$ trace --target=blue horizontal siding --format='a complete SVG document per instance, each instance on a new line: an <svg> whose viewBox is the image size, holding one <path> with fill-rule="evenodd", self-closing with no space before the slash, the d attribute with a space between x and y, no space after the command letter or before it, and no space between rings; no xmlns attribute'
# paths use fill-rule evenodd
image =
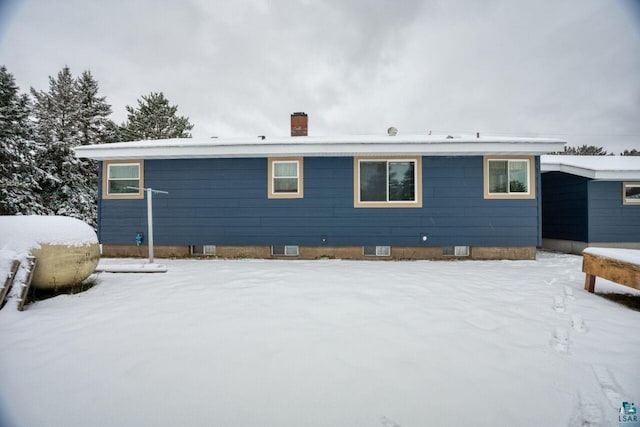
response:
<svg viewBox="0 0 640 427"><path fill-rule="evenodd" d="M542 236L546 238L587 242L588 225L587 212L587 187L589 179L559 172L543 173L541 178L542 184Z"/></svg>
<svg viewBox="0 0 640 427"><path fill-rule="evenodd" d="M326 237L328 245L450 246L455 245L484 246L536 246L539 239L538 200L485 200L483 196L483 160L481 156L468 157L423 157L423 208L353 208L353 158L304 158L304 199L267 199L267 158L145 160L145 186L170 192L154 196L155 243L161 245L280 245L284 244L321 245L321 237ZM146 200L100 200L100 240L106 244L133 244L136 232L146 232ZM419 239L424 233L429 237L426 244Z"/></svg>
<svg viewBox="0 0 640 427"><path fill-rule="evenodd" d="M623 183L619 181L594 181L588 182L589 206L589 242L640 242L640 206L624 205L622 199L622 189Z"/></svg>

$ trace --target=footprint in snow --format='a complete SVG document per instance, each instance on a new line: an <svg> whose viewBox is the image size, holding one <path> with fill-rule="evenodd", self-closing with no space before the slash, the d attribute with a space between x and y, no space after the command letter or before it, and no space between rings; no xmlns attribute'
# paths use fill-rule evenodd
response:
<svg viewBox="0 0 640 427"><path fill-rule="evenodd" d="M602 417L602 412L599 406L594 403L586 404L581 407L582 413L582 423L579 425L582 427L596 427L601 425Z"/></svg>
<svg viewBox="0 0 640 427"><path fill-rule="evenodd" d="M582 316L575 314L576 315L572 315L571 321L572 325L572 328L578 332L585 333L587 330L583 320Z"/></svg>
<svg viewBox="0 0 640 427"><path fill-rule="evenodd" d="M563 328L559 327L554 330L552 341L551 339L551 345L553 349L560 353L567 353L569 348L569 335L567 330Z"/></svg>
<svg viewBox="0 0 640 427"><path fill-rule="evenodd" d="M557 278L553 278L550 280L544 280L545 284L550 285L548 286L552 285L557 282Z"/></svg>
<svg viewBox="0 0 640 427"><path fill-rule="evenodd" d="M572 288L568 286L564 286L564 291L565 295L568 299L573 300L575 299Z"/></svg>
<svg viewBox="0 0 640 427"><path fill-rule="evenodd" d="M576 405L573 410L573 415L569 423L569 427L592 427L601 426L602 418L602 411L600 407L594 399L585 399L585 397L578 394L578 400Z"/></svg>
<svg viewBox="0 0 640 427"><path fill-rule="evenodd" d="M561 296L555 296L554 299L553 309L557 312L564 312L566 307L565 306L564 298Z"/></svg>
<svg viewBox="0 0 640 427"><path fill-rule="evenodd" d="M607 368L600 366L593 366L593 371L598 382L604 394L607 398L612 408L618 408L620 404L624 399L622 398L619 386L616 383L612 375Z"/></svg>

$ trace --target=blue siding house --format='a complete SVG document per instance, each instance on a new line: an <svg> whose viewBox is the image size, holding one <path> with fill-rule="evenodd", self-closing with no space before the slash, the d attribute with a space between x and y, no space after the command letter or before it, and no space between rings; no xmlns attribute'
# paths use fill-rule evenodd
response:
<svg viewBox="0 0 640 427"><path fill-rule="evenodd" d="M542 198L543 248L579 254L585 248L590 246L640 249L640 156L566 156L542 156Z"/></svg>
<svg viewBox="0 0 640 427"><path fill-rule="evenodd" d="M540 179L540 155L563 149L564 141L537 138L465 137L397 134L366 136L322 137L306 136L306 115L292 114L292 136L279 138L261 137L220 139L182 139L128 142L75 148L77 156L99 160L100 182L98 232L105 256L146 256L144 233L148 224L143 187L169 192L153 197L154 245L158 256L187 256L191 254L208 254L220 256L375 259L438 259L458 256L479 259L533 259L542 237ZM299 137L294 128L305 128ZM136 246L137 236L142 237L142 245Z"/></svg>

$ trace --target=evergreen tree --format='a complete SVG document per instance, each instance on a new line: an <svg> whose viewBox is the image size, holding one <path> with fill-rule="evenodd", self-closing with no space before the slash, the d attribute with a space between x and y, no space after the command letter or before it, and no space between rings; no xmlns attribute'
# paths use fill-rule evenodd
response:
<svg viewBox="0 0 640 427"><path fill-rule="evenodd" d="M631 150L623 150L625 151L620 154L623 156L640 156L640 151L636 150L638 149L633 149Z"/></svg>
<svg viewBox="0 0 640 427"><path fill-rule="evenodd" d="M35 158L38 148L33 140L29 118L29 102L27 94L19 94L14 78L7 70L4 65L0 69L0 214L4 215L27 214L37 214L45 212L37 193L40 189L38 181L42 176L42 172L37 165Z"/></svg>
<svg viewBox="0 0 640 427"><path fill-rule="evenodd" d="M559 152L554 154L567 155L608 155L607 151L602 147L583 145L579 147L565 147L563 152Z"/></svg>
<svg viewBox="0 0 640 427"><path fill-rule="evenodd" d="M114 126L114 123L108 118L111 113L111 106L106 103L106 97L98 97L98 83L88 70L83 72L77 81L77 88L80 106L78 120L80 136L80 145L98 144L108 142L112 142L114 138L112 134Z"/></svg>
<svg viewBox="0 0 640 427"><path fill-rule="evenodd" d="M72 149L79 145L110 142L109 130L113 127L107 117L112 110L103 97L98 97L98 85L89 72L85 72L78 80L74 79L69 68L65 66L58 74L56 78L50 77L48 92L31 90L34 99L33 114L35 122L35 139L43 148L38 160L47 174L42 184L42 197L48 213L75 217L95 226L97 214L97 162L76 158Z"/></svg>
<svg viewBox="0 0 640 427"><path fill-rule="evenodd" d="M63 214L57 211L61 208L67 211L68 204L74 200L74 194L69 192L69 184L78 180L74 175L76 162L71 148L79 144L80 140L78 126L79 97L76 90L75 80L72 76L69 68L65 66L58 74L57 78L49 77L49 92L37 91L32 88L31 92L34 99L33 114L35 122L35 138L43 149L39 154L38 160L46 175L45 179L42 183L42 199L50 214Z"/></svg>
<svg viewBox="0 0 640 427"><path fill-rule="evenodd" d="M138 99L138 108L126 106L128 114L128 120L122 126L122 133L121 138L126 141L137 140L152 140L172 138L191 138L189 131L194 127L189 122L188 117L180 116L176 115L178 106L171 106L168 101L164 96L162 92L158 93L153 92L146 96L142 96L142 99Z"/></svg>
<svg viewBox="0 0 640 427"><path fill-rule="evenodd" d="M114 122L110 120L105 124L105 142L107 143L120 142L125 141L123 135L123 128Z"/></svg>
<svg viewBox="0 0 640 427"><path fill-rule="evenodd" d="M111 111L111 107L106 101L106 97L98 97L98 83L93 77L89 70L85 70L77 80L76 84L79 106L77 119L80 145L91 145L117 141L114 130L118 128L109 118ZM83 208L80 213L84 220L92 224L96 224L98 189L98 162L90 159L77 159L76 168L83 180L75 183L75 187L80 190L81 198L78 205ZM87 220L87 215L91 216L91 221Z"/></svg>

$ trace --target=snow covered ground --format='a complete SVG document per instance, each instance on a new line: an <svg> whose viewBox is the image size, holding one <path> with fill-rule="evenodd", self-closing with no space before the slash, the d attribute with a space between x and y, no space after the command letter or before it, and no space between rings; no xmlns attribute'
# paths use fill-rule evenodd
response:
<svg viewBox="0 0 640 427"><path fill-rule="evenodd" d="M16 311L12 300L0 313L0 425L5 426L379 426L615 426L621 401L640 403L640 313L583 291L582 257L541 252L537 261L400 262L227 260L161 260L170 270L165 274L98 274L96 286L83 294L60 296L32 304L23 312ZM598 279L597 291L636 292ZM107 263L122 264L136 260L103 260Z"/></svg>

